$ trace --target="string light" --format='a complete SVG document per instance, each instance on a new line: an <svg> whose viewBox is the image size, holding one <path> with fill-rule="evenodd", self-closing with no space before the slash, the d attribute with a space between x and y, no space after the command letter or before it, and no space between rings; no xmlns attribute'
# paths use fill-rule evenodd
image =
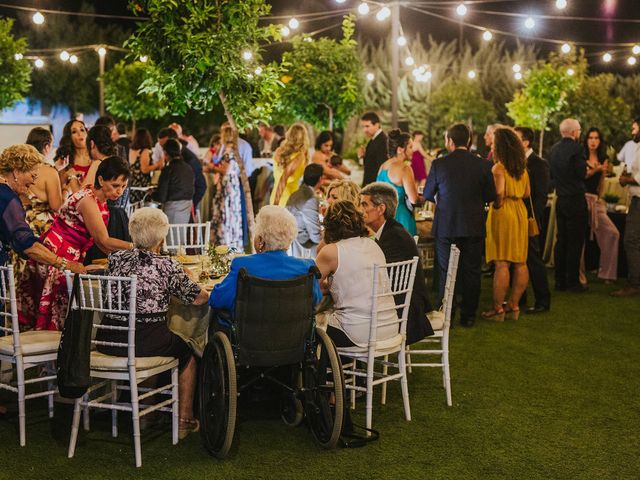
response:
<svg viewBox="0 0 640 480"><path fill-rule="evenodd" d="M370 72L366 74L366 77L367 81L371 82L372 81L375 79L375 75L372 73Z"/></svg>
<svg viewBox="0 0 640 480"><path fill-rule="evenodd" d="M603 57L602 58L605 63L607 63L611 62L613 57L612 57L611 53L607 52L603 55Z"/></svg>
<svg viewBox="0 0 640 480"><path fill-rule="evenodd" d="M280 30L281 35L284 37L286 37L290 35L290 30L288 26L283 26Z"/></svg>
<svg viewBox="0 0 640 480"><path fill-rule="evenodd" d="M632 56L627 59L627 61L628 65L632 66L636 65L637 61L637 59L633 56Z"/></svg>
<svg viewBox="0 0 640 480"><path fill-rule="evenodd" d="M140 62L145 63L148 61L148 57L145 55L143 55L139 57Z"/></svg>
<svg viewBox="0 0 640 480"><path fill-rule="evenodd" d="M575 75L575 70L573 68L569 68L567 69L567 73L570 77L571 76Z"/></svg>
<svg viewBox="0 0 640 480"><path fill-rule="evenodd" d="M407 41L405 37L403 36L399 36L397 39L397 44L400 46L405 46L407 43Z"/></svg>
<svg viewBox="0 0 640 480"><path fill-rule="evenodd" d="M70 59L70 54L65 50L63 50L60 54L59 56L61 60L66 62L67 61Z"/></svg>
<svg viewBox="0 0 640 480"><path fill-rule="evenodd" d="M251 51L245 50L242 54L243 59L246 61L250 61L253 57L253 55Z"/></svg>
<svg viewBox="0 0 640 480"><path fill-rule="evenodd" d="M391 12L389 8L385 6L378 11L376 15L376 19L379 21L383 21L390 17L391 13Z"/></svg>
<svg viewBox="0 0 640 480"><path fill-rule="evenodd" d="M294 30L298 28L299 28L299 21L294 17L289 20L288 25L290 29Z"/></svg>
<svg viewBox="0 0 640 480"><path fill-rule="evenodd" d="M527 18L524 23L525 28L532 30L535 26L535 20L531 17L527 17Z"/></svg>
<svg viewBox="0 0 640 480"><path fill-rule="evenodd" d="M335 3L341 4L345 3L346 0L334 0L337 2Z"/></svg>
<svg viewBox="0 0 640 480"><path fill-rule="evenodd" d="M41 25L45 22L45 18L43 14L41 12L37 11L32 17L32 21L37 25Z"/></svg>
<svg viewBox="0 0 640 480"><path fill-rule="evenodd" d="M357 10L360 15L366 15L369 13L370 9L370 8L368 4L369 3L364 2L360 3Z"/></svg>
<svg viewBox="0 0 640 480"><path fill-rule="evenodd" d="M256 75L260 75L262 73L263 69L259 66L254 70L254 72Z"/></svg>
<svg viewBox="0 0 640 480"><path fill-rule="evenodd" d="M516 73L520 73L522 69L520 64L515 63L512 67L513 72Z"/></svg>
<svg viewBox="0 0 640 480"><path fill-rule="evenodd" d="M634 45L632 49L632 53L635 55L636 55L640 54L640 45Z"/></svg>
<svg viewBox="0 0 640 480"><path fill-rule="evenodd" d="M561 10L565 9L567 6L567 0L556 0L555 4L556 8L560 9Z"/></svg>
<svg viewBox="0 0 640 480"><path fill-rule="evenodd" d="M70 63L73 64L77 64L78 60L78 57L75 55L70 55L69 60Z"/></svg>
<svg viewBox="0 0 640 480"><path fill-rule="evenodd" d="M477 74L474 70L470 70L467 74L467 75L469 79L475 79L477 75Z"/></svg>
<svg viewBox="0 0 640 480"><path fill-rule="evenodd" d="M22 53L18 53L14 54L14 59L17 61L19 61L23 59L24 57Z"/></svg>
<svg viewBox="0 0 640 480"><path fill-rule="evenodd" d="M456 7L456 14L461 17L463 17L467 14L468 10L466 6L462 3Z"/></svg>
<svg viewBox="0 0 640 480"><path fill-rule="evenodd" d="M411 66L414 65L415 61L413 57L411 56L409 56L405 58L405 63L407 66Z"/></svg>
<svg viewBox="0 0 640 480"><path fill-rule="evenodd" d="M42 59L38 58L37 57L34 63L34 64L36 68L41 69L44 67L45 63Z"/></svg>
<svg viewBox="0 0 640 480"><path fill-rule="evenodd" d="M571 45L567 43L564 43L561 47L561 52L565 54L567 54L571 52Z"/></svg>
<svg viewBox="0 0 640 480"><path fill-rule="evenodd" d="M106 55L107 51L104 47L100 47L97 51L99 56L104 57Z"/></svg>
<svg viewBox="0 0 640 480"><path fill-rule="evenodd" d="M493 39L493 35L491 31L487 30L485 30L482 35L483 40L488 42L492 40Z"/></svg>
<svg viewBox="0 0 640 480"><path fill-rule="evenodd" d="M518 81L522 80L523 76L522 78L522 73L518 72L517 71L514 75L514 79L517 81Z"/></svg>

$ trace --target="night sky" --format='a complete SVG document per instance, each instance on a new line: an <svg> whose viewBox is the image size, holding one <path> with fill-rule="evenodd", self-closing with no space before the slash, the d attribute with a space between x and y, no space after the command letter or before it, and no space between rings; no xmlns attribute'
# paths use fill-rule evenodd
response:
<svg viewBox="0 0 640 480"><path fill-rule="evenodd" d="M464 21L491 29L502 30L520 35L520 41L524 43L533 42L543 54L559 49L559 45L532 40L533 36L572 42L589 42L597 45L584 47L595 69L613 71L622 73L635 71L626 65L625 60L630 53L630 47L620 47L603 45L609 43L640 43L640 0L567 0L568 7L561 11L555 8L555 0L500 0L478 4L470 0ZM459 30L455 9L457 1L441 1L407 0L401 11L401 23L405 33L409 39L419 32L425 39L429 34L437 40L445 41L457 39ZM347 0L340 5L334 0L271 0L273 15L297 15L310 12L328 12L350 7L355 9L361 0ZM357 22L357 34L363 39L380 39L389 32L389 21L379 22L373 17L377 7L371 4L372 13ZM482 11L517 13L535 15L551 15L599 18L599 22L537 18L535 30L527 31L523 26L524 18L502 16ZM9 0L4 3L34 7L73 10L78 8L79 0L55 0L21 1ZM98 13L129 15L127 0L91 1ZM309 22L301 21L301 31L307 32L336 25L323 35L340 35L339 18ZM465 39L477 47L481 42L481 33L467 26L464 30ZM608 65L604 65L599 58L606 51L613 52L615 59ZM411 6L429 11L453 20L449 21L417 12ZM494 40L503 40L510 46L515 46L516 39L497 34ZM15 16L16 12L0 7L0 13L9 16ZM610 19L636 19L635 23L618 23ZM114 20L130 27L133 22Z"/></svg>

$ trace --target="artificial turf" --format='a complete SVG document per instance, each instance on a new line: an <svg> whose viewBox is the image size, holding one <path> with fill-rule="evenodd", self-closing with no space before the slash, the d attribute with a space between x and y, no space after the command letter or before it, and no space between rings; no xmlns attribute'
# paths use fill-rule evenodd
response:
<svg viewBox="0 0 640 480"><path fill-rule="evenodd" d="M74 459L66 459L70 422L70 406L56 404L56 418L48 420L44 401L36 400L27 403L27 447L18 447L16 406L5 393L0 399L9 406L9 413L0 420L0 479L112 479L127 478L152 479L372 479L376 478L429 479L640 479L640 298L617 299L607 296L614 286L601 285L594 279L587 294L555 293L551 312L500 324L481 320L471 330L456 326L451 333L451 350L453 407L447 407L439 369L415 369L409 380L413 421L404 421L399 385L390 385L387 405L374 407L374 427L380 431L380 440L359 449L322 450L316 447L306 427L288 428L274 415L245 414L239 425L231 457L222 462L207 456L196 433L173 447L168 424L150 427L142 432L143 468L135 469L128 417L120 414L120 437L112 440L107 416L94 418L89 434L81 431ZM483 305L490 305L490 282L483 281ZM364 403L359 402L353 419L362 423Z"/></svg>

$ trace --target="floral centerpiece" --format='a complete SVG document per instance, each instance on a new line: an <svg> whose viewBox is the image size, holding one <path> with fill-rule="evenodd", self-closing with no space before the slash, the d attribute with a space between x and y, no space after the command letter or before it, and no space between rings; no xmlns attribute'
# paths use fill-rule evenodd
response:
<svg viewBox="0 0 640 480"><path fill-rule="evenodd" d="M232 258L233 251L234 250L225 245L214 246L213 244L208 247L207 253L209 260L209 273L211 277L218 277L226 275L229 271Z"/></svg>

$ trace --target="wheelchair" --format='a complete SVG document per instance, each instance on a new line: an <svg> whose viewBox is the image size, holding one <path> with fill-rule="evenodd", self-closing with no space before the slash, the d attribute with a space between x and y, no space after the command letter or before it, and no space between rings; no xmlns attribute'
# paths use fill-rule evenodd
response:
<svg viewBox="0 0 640 480"><path fill-rule="evenodd" d="M312 267L307 274L291 280L267 280L251 276L242 268L239 273L234 317L230 328L220 328L209 336L209 341L204 351L200 368L198 401L201 437L205 450L221 460L229 454L234 438L239 395L250 395L251 388L260 385L276 386L280 393L280 416L288 426L297 426L305 420L318 445L327 449L336 447L342 430L344 415L344 379L341 363L334 344L324 331L316 327L312 300L314 279L320 276L316 267Z"/></svg>

